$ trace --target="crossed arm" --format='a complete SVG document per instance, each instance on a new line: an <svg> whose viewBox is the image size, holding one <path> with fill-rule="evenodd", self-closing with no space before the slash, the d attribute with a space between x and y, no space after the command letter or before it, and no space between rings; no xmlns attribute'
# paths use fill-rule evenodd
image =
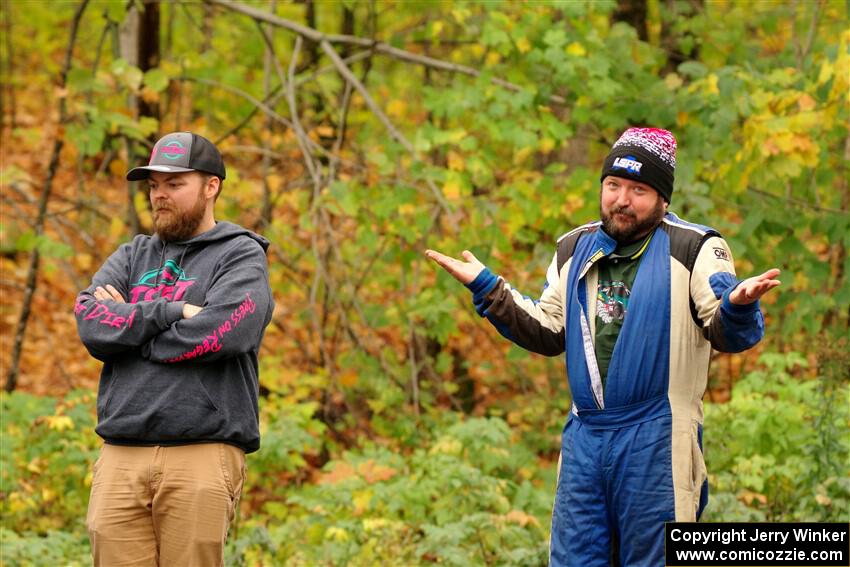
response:
<svg viewBox="0 0 850 567"><path fill-rule="evenodd" d="M265 254L259 245L247 250L241 246L234 246L220 257L218 268L205 291L204 304L200 306L164 296L130 304L127 277L130 272L125 255L115 253L94 276L94 283L78 295L75 311L80 338L91 354L98 359L106 361L134 350L152 362L177 362L193 359L212 361L242 354L256 348L269 318L273 304L268 283Z"/></svg>
<svg viewBox="0 0 850 567"><path fill-rule="evenodd" d="M114 301L118 303L126 303L126 300L116 288L110 284L106 284L105 287L101 286L97 286L93 294L98 301ZM202 307L186 303L183 306L182 314L184 319L190 319L202 311Z"/></svg>

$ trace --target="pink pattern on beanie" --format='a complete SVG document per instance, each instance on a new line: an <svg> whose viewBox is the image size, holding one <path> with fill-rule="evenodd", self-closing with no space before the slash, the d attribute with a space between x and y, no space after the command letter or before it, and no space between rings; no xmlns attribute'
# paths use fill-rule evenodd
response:
<svg viewBox="0 0 850 567"><path fill-rule="evenodd" d="M620 146L628 145L641 147L656 156L671 167L675 169L676 161L676 152L677 144L675 138L672 133L664 129L650 128L628 128L612 146L612 150Z"/></svg>

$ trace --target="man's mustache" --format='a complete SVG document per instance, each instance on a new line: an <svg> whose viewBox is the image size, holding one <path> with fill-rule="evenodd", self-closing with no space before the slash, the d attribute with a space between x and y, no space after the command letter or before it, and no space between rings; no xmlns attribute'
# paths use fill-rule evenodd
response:
<svg viewBox="0 0 850 567"><path fill-rule="evenodd" d="M610 213L613 215L616 214L620 214L628 216L635 218L636 216L633 210L627 207L616 207L611 209Z"/></svg>

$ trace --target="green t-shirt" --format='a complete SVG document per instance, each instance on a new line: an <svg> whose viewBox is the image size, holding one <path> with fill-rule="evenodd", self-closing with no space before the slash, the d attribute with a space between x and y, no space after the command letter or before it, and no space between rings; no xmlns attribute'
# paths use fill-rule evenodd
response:
<svg viewBox="0 0 850 567"><path fill-rule="evenodd" d="M635 243L619 247L609 256L599 262L595 339L596 356L604 388L606 382L608 369L615 345L627 313L631 291L640 262L652 236L651 232L647 237Z"/></svg>

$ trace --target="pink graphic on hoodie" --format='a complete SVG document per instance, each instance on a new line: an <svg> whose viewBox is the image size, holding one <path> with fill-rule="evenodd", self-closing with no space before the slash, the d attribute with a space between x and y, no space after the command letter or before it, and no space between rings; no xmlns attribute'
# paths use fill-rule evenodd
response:
<svg viewBox="0 0 850 567"><path fill-rule="evenodd" d="M183 270L172 260L167 260L161 269L145 272L130 290L129 303L137 303L141 301L151 301L161 296L170 301L180 301L185 294L187 289L195 283L195 278L188 278Z"/></svg>

